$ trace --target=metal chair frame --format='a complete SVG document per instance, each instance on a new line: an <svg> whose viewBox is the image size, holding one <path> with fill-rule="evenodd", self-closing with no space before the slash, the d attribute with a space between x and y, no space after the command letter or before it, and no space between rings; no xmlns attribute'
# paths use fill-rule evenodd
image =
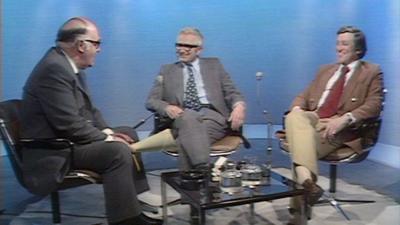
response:
<svg viewBox="0 0 400 225"><path fill-rule="evenodd" d="M20 100L15 99L6 101L0 103L0 132L3 142L14 172L20 184L27 189L24 183L22 169L23 164L20 153L20 148L25 145L29 145L31 147L37 146L39 148L45 145L49 147L54 147L58 146L63 148L68 147L73 151L73 143L65 139L47 139L43 140L25 139L19 139L19 112ZM59 190L62 190L89 184L101 184L101 176L92 171L80 170L71 170L65 177L63 181L59 186L57 190L54 191L50 194L51 196L52 220L54 224L61 224L61 214L60 207Z"/></svg>

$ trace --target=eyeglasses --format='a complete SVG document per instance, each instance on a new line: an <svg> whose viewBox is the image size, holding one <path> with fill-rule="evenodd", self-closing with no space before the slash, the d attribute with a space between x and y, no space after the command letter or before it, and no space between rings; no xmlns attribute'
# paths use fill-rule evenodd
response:
<svg viewBox="0 0 400 225"><path fill-rule="evenodd" d="M199 45L186 44L182 43L175 43L175 47L180 48L191 48L189 49L200 47Z"/></svg>
<svg viewBox="0 0 400 225"><path fill-rule="evenodd" d="M85 41L90 43L97 49L100 47L101 43L101 41L97 41L88 39L85 39L81 41Z"/></svg>

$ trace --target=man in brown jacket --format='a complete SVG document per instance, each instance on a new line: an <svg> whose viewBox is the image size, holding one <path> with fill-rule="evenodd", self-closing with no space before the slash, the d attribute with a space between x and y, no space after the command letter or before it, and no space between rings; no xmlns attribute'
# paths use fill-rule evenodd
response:
<svg viewBox="0 0 400 225"><path fill-rule="evenodd" d="M367 49L365 36L361 30L351 26L346 26L338 29L336 43L337 63L322 66L311 84L300 94L294 100L291 106L291 111L287 116L285 122L287 139L293 162L294 180L303 185L307 193L307 200L310 205L314 205L324 192L316 183L318 174L317 160L325 156L336 149L347 146L359 153L362 149L363 138L353 129L359 123L366 119L378 116L381 111L383 91L383 78L379 65L366 62L361 60L365 54ZM295 207L294 200L291 207Z"/></svg>

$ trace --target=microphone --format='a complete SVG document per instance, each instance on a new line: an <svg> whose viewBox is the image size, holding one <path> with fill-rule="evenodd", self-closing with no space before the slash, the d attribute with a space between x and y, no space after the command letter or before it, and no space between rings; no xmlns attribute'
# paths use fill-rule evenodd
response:
<svg viewBox="0 0 400 225"><path fill-rule="evenodd" d="M255 77L256 75L256 80L261 80L264 75L263 72L259 72L261 71L257 72L256 71Z"/></svg>
<svg viewBox="0 0 400 225"><path fill-rule="evenodd" d="M264 108L262 112L264 116L267 123L267 139L266 154L267 158L265 162L261 165L263 173L263 176L267 178L267 183L271 182L270 181L270 172L272 168L272 131L273 127L272 120L271 116L267 109ZM264 75L264 73L260 71L259 71L255 73L256 79L256 81L258 81L256 85L256 95L257 103L259 107L262 107L260 92L261 91L260 82L262 79Z"/></svg>

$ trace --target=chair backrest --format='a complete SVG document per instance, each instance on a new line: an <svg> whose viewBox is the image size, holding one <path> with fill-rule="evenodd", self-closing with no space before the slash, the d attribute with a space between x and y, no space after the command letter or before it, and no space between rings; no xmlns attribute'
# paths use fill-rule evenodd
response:
<svg viewBox="0 0 400 225"><path fill-rule="evenodd" d="M13 99L15 100L9 100L0 102L0 129L1 139L3 140L4 146L8 155L11 165L16 176L21 185L25 187L23 180L22 173L22 163L19 145L18 146L18 141L20 137L20 120L19 116L20 106L21 100Z"/></svg>
<svg viewBox="0 0 400 225"><path fill-rule="evenodd" d="M355 163L360 162L367 158L369 154L378 141L378 137L380 132L381 122L381 116L376 118L372 118L363 122L358 130L358 131L363 138L362 140L365 141L361 144L364 146L361 153L357 153L353 151L350 147L346 147L340 148L330 153L320 160L333 164L342 163Z"/></svg>

